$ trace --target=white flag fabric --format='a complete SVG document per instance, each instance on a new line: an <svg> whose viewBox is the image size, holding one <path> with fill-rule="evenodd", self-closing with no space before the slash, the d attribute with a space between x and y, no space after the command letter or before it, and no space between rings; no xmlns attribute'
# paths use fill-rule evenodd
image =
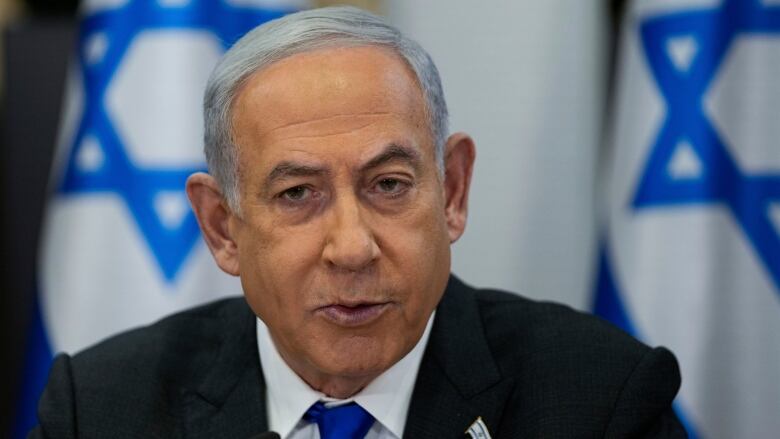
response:
<svg viewBox="0 0 780 439"><path fill-rule="evenodd" d="M222 53L240 36L261 23L305 6L307 2L286 0L89 0L81 4L79 38L67 88L64 117L51 185L52 195L46 210L39 267L37 316L26 370L39 376L24 378L29 384L18 418L22 435L34 420L34 404L41 389L52 354L62 351L73 353L119 331L151 322L171 312L223 296L241 294L239 281L220 272L206 249L184 191L185 180L190 173L205 169L201 103L206 80Z"/></svg>
<svg viewBox="0 0 780 439"><path fill-rule="evenodd" d="M622 32L612 130L605 229L596 310L650 344L667 346L674 351L681 365L682 387L675 407L694 438L754 438L777 437L780 424L780 196L780 2L764 0L647 0L631 2Z"/></svg>

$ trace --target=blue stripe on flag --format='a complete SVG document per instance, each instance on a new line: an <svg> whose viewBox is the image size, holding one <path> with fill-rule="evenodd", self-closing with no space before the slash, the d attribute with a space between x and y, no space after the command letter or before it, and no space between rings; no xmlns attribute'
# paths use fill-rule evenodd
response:
<svg viewBox="0 0 780 439"><path fill-rule="evenodd" d="M181 191L187 178L193 172L206 170L202 167L162 168L147 168L136 166L126 152L126 139L121 138L105 105L107 90L137 36L150 30L173 29L206 30L216 37L225 50L240 37L258 25L292 12L292 8L272 9L232 6L227 2L212 0L199 0L176 6L165 6L151 1L132 1L123 6L83 17L80 28L79 51L86 96L85 108L74 138L61 183L58 189L64 195L79 193L115 192L123 198L155 258L165 280L172 283L201 236L193 213L189 210L180 225L172 228L163 224L154 209L154 197L163 191ZM75 165L79 147L88 135L96 138L107 158L102 169L85 172ZM106 52L100 61L90 62L87 58L87 41L96 35L104 35L108 42Z"/></svg>
<svg viewBox="0 0 780 439"><path fill-rule="evenodd" d="M623 302L613 274L605 246L601 246L599 253L599 265L597 277L597 287L593 309L595 314L611 322L636 338L642 339L631 321ZM688 433L689 439L699 439L700 437L692 423L688 419L679 403L675 401L673 408L679 420Z"/></svg>
<svg viewBox="0 0 780 439"><path fill-rule="evenodd" d="M36 293L33 306L33 313L29 328L28 337L26 345L24 361L25 368L22 375L22 379L19 390L19 396L13 428L12 438L25 438L27 434L37 423L37 402L45 386L52 361L52 352L46 335L40 306L37 294Z"/></svg>
<svg viewBox="0 0 780 439"><path fill-rule="evenodd" d="M650 69L668 108L668 112L652 148L632 205L635 209L692 204L721 204L730 210L780 293L780 238L767 213L768 205L780 197L780 173L758 173L742 168L733 153L738 145L721 134L704 104L712 83L723 68L727 54L737 38L752 35L775 38L780 32L780 8L767 6L758 1L728 0L719 8L687 11L651 17L641 24L640 35ZM666 170L681 139L686 139L702 162L703 170L698 178L672 178ZM689 71L681 73L668 56L667 47L670 38L681 34L693 36L698 46L698 54Z"/></svg>
<svg viewBox="0 0 780 439"><path fill-rule="evenodd" d="M684 411L680 405L678 401L673 404L673 409L679 420L687 432L689 439L699 439L700 435L697 433L697 429L695 429L689 419L685 416Z"/></svg>

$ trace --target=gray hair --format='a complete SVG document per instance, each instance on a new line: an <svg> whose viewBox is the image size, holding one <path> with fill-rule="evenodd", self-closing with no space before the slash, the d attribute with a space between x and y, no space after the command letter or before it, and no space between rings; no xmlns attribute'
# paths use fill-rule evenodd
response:
<svg viewBox="0 0 780 439"><path fill-rule="evenodd" d="M448 132L448 113L437 68L428 54L419 44L405 36L378 16L354 7L329 7L299 12L265 23L246 34L226 53L212 73L207 83L204 99L204 149L209 170L219 184L229 206L234 212L239 213L238 169L237 148L233 141L231 107L241 85L255 72L292 55L324 48L362 46L370 45L387 47L397 53L411 68L415 74L425 99L425 109L435 146L435 155L439 171L443 173L443 152Z"/></svg>

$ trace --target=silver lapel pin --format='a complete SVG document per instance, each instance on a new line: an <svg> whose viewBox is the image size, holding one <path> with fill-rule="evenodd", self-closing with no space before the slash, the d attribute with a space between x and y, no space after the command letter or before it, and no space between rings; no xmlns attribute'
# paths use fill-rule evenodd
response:
<svg viewBox="0 0 780 439"><path fill-rule="evenodd" d="M469 427L465 433L469 435L473 439L492 439L490 434L484 422L480 415Z"/></svg>

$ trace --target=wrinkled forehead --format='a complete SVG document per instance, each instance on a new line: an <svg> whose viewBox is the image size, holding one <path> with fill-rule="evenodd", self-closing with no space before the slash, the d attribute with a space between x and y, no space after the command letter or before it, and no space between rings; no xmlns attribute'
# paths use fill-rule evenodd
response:
<svg viewBox="0 0 780 439"><path fill-rule="evenodd" d="M250 75L238 89L232 107L234 130L242 128L246 122L254 121L253 130L268 132L290 125L323 120L328 117L390 113L407 118L417 124L424 123L426 111L424 97L416 76L411 68L394 50L379 46L351 46L326 48L295 54L280 60Z"/></svg>

